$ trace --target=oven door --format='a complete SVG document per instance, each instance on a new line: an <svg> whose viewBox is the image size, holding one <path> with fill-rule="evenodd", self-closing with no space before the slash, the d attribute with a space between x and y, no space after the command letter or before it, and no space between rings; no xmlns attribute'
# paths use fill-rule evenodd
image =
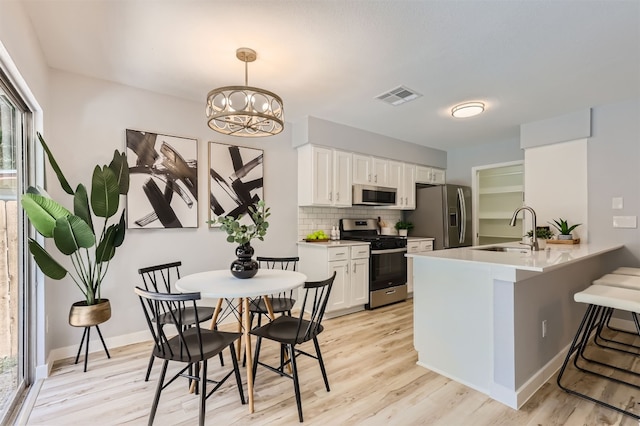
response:
<svg viewBox="0 0 640 426"><path fill-rule="evenodd" d="M407 280L407 259L405 256L407 252L407 248L395 248L397 249L371 250L370 265L370 291L374 291L396 286L406 284Z"/></svg>

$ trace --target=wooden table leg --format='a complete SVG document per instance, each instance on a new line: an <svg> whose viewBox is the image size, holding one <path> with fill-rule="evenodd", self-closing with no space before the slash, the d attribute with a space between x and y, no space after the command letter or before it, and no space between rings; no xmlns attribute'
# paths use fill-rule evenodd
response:
<svg viewBox="0 0 640 426"><path fill-rule="evenodd" d="M217 322L221 309L223 301L221 297L217 302L214 312L210 326L210 330L214 330L216 326Z"/></svg>
<svg viewBox="0 0 640 426"><path fill-rule="evenodd" d="M243 330L245 341L247 383L249 398L249 407L250 413L254 413L253 379L253 364L251 348L251 337L249 333L251 325L250 321L249 298L244 298L244 330Z"/></svg>
<svg viewBox="0 0 640 426"><path fill-rule="evenodd" d="M268 296L264 295L263 298L265 305L267 309L268 313L269 316L272 321L275 320L275 316L271 303L270 299Z"/></svg>
<svg viewBox="0 0 640 426"><path fill-rule="evenodd" d="M244 319L243 310L243 303L245 299L246 298L239 298L238 301L238 332L241 333L243 332L243 317ZM242 361L241 355L242 339L238 339L236 348L238 361ZM248 311L248 308L245 310Z"/></svg>

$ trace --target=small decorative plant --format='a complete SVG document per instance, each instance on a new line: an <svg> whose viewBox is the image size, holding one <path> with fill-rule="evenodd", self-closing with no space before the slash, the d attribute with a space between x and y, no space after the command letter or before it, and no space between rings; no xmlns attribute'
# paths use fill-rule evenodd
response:
<svg viewBox="0 0 640 426"><path fill-rule="evenodd" d="M545 240L553 238L554 234L553 231L551 231L549 227L543 226L545 227L537 227L536 232L536 238ZM530 238L533 236L533 232L531 230L527 232L526 236Z"/></svg>
<svg viewBox="0 0 640 426"><path fill-rule="evenodd" d="M582 224L577 224L569 226L568 222L560 218L556 220L554 218L553 222L548 222L553 226L559 231L560 235L567 236L571 236L572 231L576 228Z"/></svg>
<svg viewBox="0 0 640 426"><path fill-rule="evenodd" d="M411 222L399 221L395 224L395 229L397 230L406 229L407 231L413 229L414 225Z"/></svg>
<svg viewBox="0 0 640 426"><path fill-rule="evenodd" d="M228 234L226 240L232 242L242 245L249 243L252 239L256 238L263 241L268 229L269 225L266 219L270 216L269 208L265 204L262 199L253 205L248 207L249 213L254 223L249 225L244 225L239 222L243 216L241 215L236 218L229 216L222 216L206 222L210 224L220 224L222 230Z"/></svg>
<svg viewBox="0 0 640 426"><path fill-rule="evenodd" d="M118 222L109 225L109 219L115 215L119 208L120 195L126 195L129 187L129 170L125 153L115 151L111 163L103 166L95 165L91 182L90 204L87 189L83 184L79 184L74 191L63 174L54 157L41 135L37 135L47 155L49 162L65 192L73 196L73 213L54 200L41 188L29 187L26 194L21 196L21 204L31 223L39 234L46 238L51 238L60 252L70 257L73 265L73 270L68 270L51 256L50 252L54 247L50 246L48 251L31 237L28 244L29 249L41 271L48 277L55 280L60 280L68 274L84 295L87 305L99 304L101 297L101 285L117 248L123 243L126 229L124 209ZM94 220L92 216L102 219L102 228L94 227Z"/></svg>

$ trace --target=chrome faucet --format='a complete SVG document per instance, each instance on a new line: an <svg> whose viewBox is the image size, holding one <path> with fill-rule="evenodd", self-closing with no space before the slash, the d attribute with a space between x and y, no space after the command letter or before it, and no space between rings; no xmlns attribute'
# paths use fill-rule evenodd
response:
<svg viewBox="0 0 640 426"><path fill-rule="evenodd" d="M532 215L532 228L533 226L531 243L520 242L520 244L524 244L529 246L532 251L539 251L539 247L538 245L536 231L537 227L536 220L536 214L534 210L530 207L526 206L522 206L515 210L512 217L510 222L510 226L515 226L518 213L523 210L528 210ZM524 219L524 212L523 217Z"/></svg>

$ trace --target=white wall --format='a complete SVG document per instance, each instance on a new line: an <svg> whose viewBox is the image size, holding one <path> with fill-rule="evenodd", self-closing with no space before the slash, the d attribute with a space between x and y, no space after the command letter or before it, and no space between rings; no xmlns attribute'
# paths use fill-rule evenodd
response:
<svg viewBox="0 0 640 426"><path fill-rule="evenodd" d="M308 143L341 149L347 151L371 155L395 160L440 168L447 168L447 153L441 150L414 144L364 130L325 120L314 117L307 117L299 122L295 123L293 131L293 144L297 147Z"/></svg>
<svg viewBox="0 0 640 426"><path fill-rule="evenodd" d="M479 146L475 146L451 150L447 151L447 183L470 186L472 185L472 167L523 160L524 156L524 152L520 147L518 138Z"/></svg>
<svg viewBox="0 0 640 426"><path fill-rule="evenodd" d="M198 229L129 230L123 245L116 253L103 286L103 295L112 301L112 318L101 327L106 339L146 330L138 299L134 296L133 287L141 283L136 270L141 267L176 260L183 261L183 274L212 269L227 268L234 257L234 245L226 242L221 230L208 228L207 143L213 141L264 149L264 195L267 205L271 207L270 228L265 242L255 241L256 254L281 255L296 255L297 222L296 183L297 154L291 146L290 124L281 135L255 139L231 137L217 134L207 127L204 112L204 93L202 104L178 99L129 87L54 70L51 75L51 111L46 115L47 130L45 137L72 187L81 182L89 184L93 166L109 162L114 149L124 150L126 128L130 128L198 139L199 185L199 225ZM70 327L67 323L68 311L71 303L80 299L80 293L70 280L66 279L62 282L47 281L48 289L56 289L47 293L47 313L49 320L48 350L78 345L82 330ZM54 198L65 200L70 198L60 188L55 176L48 170L48 190Z"/></svg>
<svg viewBox="0 0 640 426"><path fill-rule="evenodd" d="M611 242L625 244L625 261L628 266L640 266L640 229L622 229L612 228L613 215L640 215L640 98L627 101L592 108L592 135L588 142L588 180L589 202L588 207L589 229L589 239L593 242ZM611 205L612 197L623 197L624 205L623 210L612 210Z"/></svg>
<svg viewBox="0 0 640 426"><path fill-rule="evenodd" d="M570 226L581 224L572 233L574 239L578 238L587 242L589 223L588 219L587 144L587 139L539 146L525 149L524 179L525 191L525 204L536 210L537 226L548 226L550 222L561 218L567 221ZM532 229L531 219L530 215L525 215L525 229ZM555 235L559 233L555 228L551 227Z"/></svg>

